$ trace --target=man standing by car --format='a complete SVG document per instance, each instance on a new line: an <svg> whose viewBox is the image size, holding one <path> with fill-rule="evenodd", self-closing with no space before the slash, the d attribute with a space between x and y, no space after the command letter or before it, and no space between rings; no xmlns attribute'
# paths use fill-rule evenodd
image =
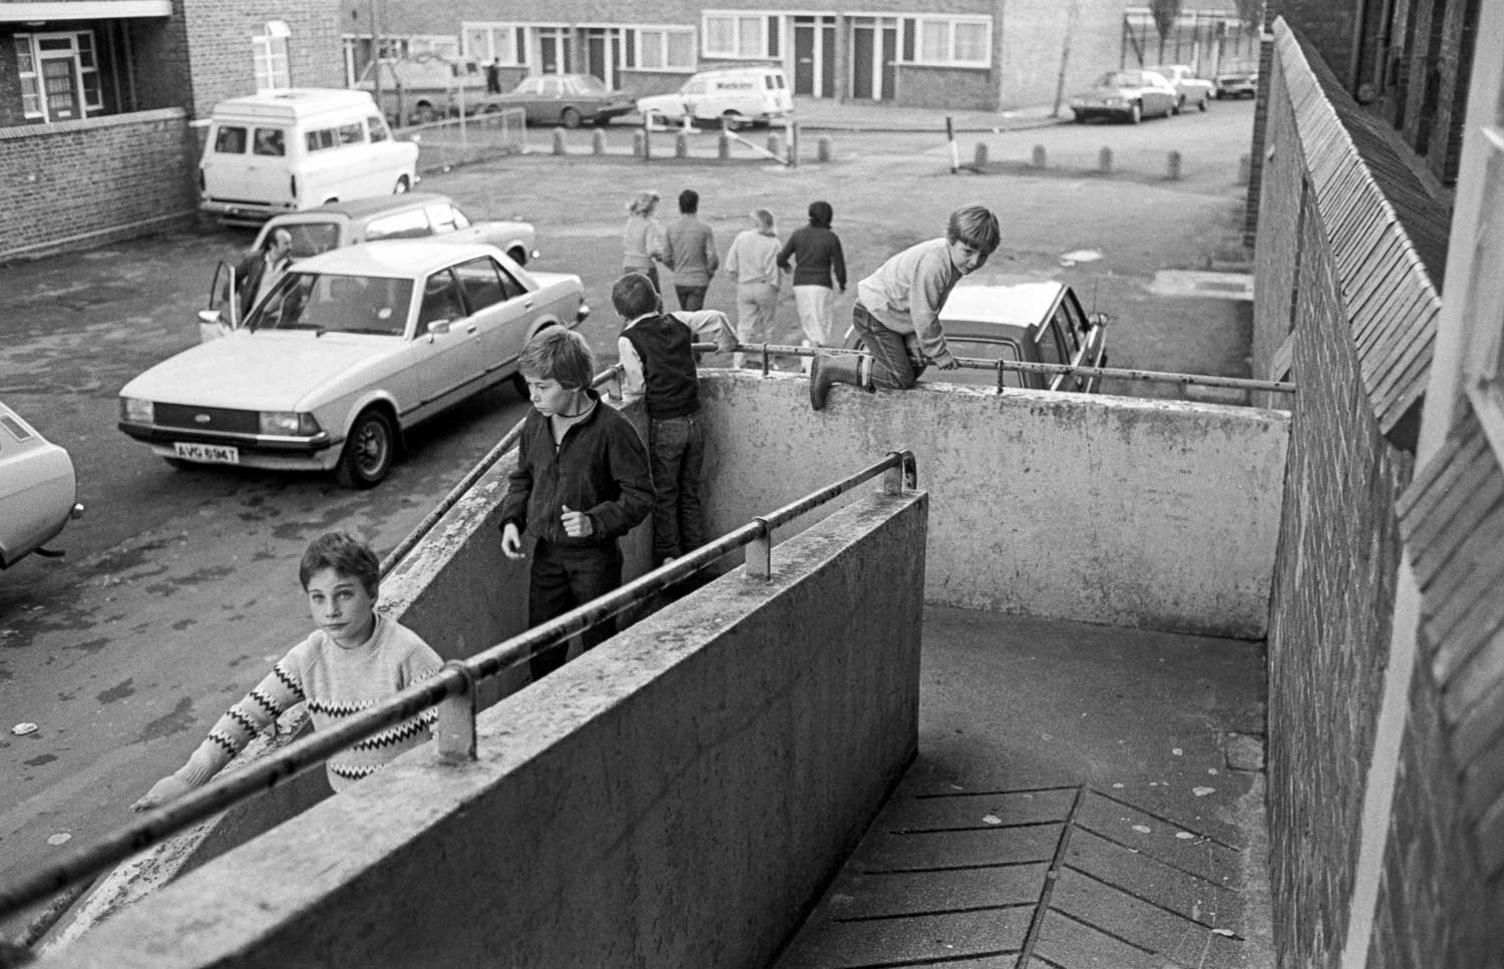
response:
<svg viewBox="0 0 1504 969"><path fill-rule="evenodd" d="M282 227L273 231L264 244L262 251L251 253L237 265L235 271L239 317L242 321L263 295L271 289L286 270L290 262L292 239L290 232Z"/></svg>
<svg viewBox="0 0 1504 969"><path fill-rule="evenodd" d="M679 196L680 219L666 228L663 260L673 272L673 282L680 310L695 311L703 309L705 296L712 278L719 267L712 229L697 217L699 195L694 189L684 189Z"/></svg>

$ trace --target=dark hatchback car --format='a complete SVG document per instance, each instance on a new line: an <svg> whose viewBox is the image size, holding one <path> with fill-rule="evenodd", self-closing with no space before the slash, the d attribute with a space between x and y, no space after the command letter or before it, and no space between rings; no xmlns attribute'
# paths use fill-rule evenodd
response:
<svg viewBox="0 0 1504 969"><path fill-rule="evenodd" d="M634 99L624 92L608 88L600 79L588 74L553 74L527 77L511 92L486 96L482 111L498 107L523 107L528 124L554 124L574 129L584 123L605 124L613 118L635 111Z"/></svg>

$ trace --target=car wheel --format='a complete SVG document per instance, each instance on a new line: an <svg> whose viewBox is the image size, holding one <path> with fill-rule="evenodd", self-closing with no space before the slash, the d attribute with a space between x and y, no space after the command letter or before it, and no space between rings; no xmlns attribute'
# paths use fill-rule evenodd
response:
<svg viewBox="0 0 1504 969"><path fill-rule="evenodd" d="M522 247L514 247L507 251L507 255L520 266L525 266L527 259L527 253Z"/></svg>
<svg viewBox="0 0 1504 969"><path fill-rule="evenodd" d="M1168 114L1172 116L1183 113L1185 105L1184 97L1182 96L1173 104L1171 110Z"/></svg>
<svg viewBox="0 0 1504 969"><path fill-rule="evenodd" d="M1199 102L1198 107L1201 112L1207 112L1209 105L1209 96L1204 94L1203 94Z"/></svg>
<svg viewBox="0 0 1504 969"><path fill-rule="evenodd" d="M356 417L335 470L336 481L343 487L361 489L373 487L384 479L392 466L395 448L395 432L390 418L380 410L368 409Z"/></svg>
<svg viewBox="0 0 1504 969"><path fill-rule="evenodd" d="M721 116L724 127L734 131L739 128L744 127L747 123L742 115L735 111L727 111Z"/></svg>
<svg viewBox="0 0 1504 969"><path fill-rule="evenodd" d="M1087 120L1087 115L1082 112L1074 112L1074 122L1078 124L1085 124Z"/></svg>
<svg viewBox="0 0 1504 969"><path fill-rule="evenodd" d="M394 187L393 194L399 195L408 193L410 190L410 183L407 176L403 175L398 178Z"/></svg>
<svg viewBox="0 0 1504 969"><path fill-rule="evenodd" d="M414 117L418 124L428 124L437 120L438 116L437 112L431 104L425 101L417 104L414 110Z"/></svg>
<svg viewBox="0 0 1504 969"><path fill-rule="evenodd" d="M516 372L511 375L509 379L509 384L517 394L523 401L530 401L530 395L526 380L520 372Z"/></svg>
<svg viewBox="0 0 1504 969"><path fill-rule="evenodd" d="M570 129L574 129L579 127L582 121L582 117L579 111L572 107L566 107L561 114L561 122L563 126Z"/></svg>
<svg viewBox="0 0 1504 969"><path fill-rule="evenodd" d="M1128 123L1133 124L1139 124L1142 119L1142 106L1140 102L1134 102L1129 106Z"/></svg>

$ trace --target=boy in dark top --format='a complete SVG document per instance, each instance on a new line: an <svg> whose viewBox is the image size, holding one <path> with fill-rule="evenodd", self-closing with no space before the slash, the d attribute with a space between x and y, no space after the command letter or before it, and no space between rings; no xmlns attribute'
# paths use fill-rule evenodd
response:
<svg viewBox="0 0 1504 969"><path fill-rule="evenodd" d="M843 249L839 238L830 228L833 217L832 207L826 201L814 201L808 207L809 223L794 231L777 256L777 267L787 272L791 255L795 263L793 287L799 321L806 337L806 345L817 348L831 345L833 280L843 294L846 290L847 278ZM804 357L805 369L809 370L810 358Z"/></svg>
<svg viewBox="0 0 1504 969"><path fill-rule="evenodd" d="M626 325L617 344L623 370L622 395L626 404L642 398L650 421L649 447L655 494L653 521L654 562L660 565L705 543L701 482L705 433L701 417L696 357L691 348L696 336L714 333L719 351L726 352L737 346L736 336L724 313L713 310L662 314L660 297L646 274L628 273L616 280L612 290L613 307Z"/></svg>
<svg viewBox="0 0 1504 969"><path fill-rule="evenodd" d="M536 626L619 587L623 560L616 540L645 518L652 508L653 490L645 447L633 425L589 388L596 364L582 335L556 326L539 332L525 346L518 366L527 383L534 410L526 417L518 448L518 463L501 506L502 550L509 559L523 558L522 534L535 538L529 589L529 624ZM534 653L529 662L534 680L540 679L564 663L565 642ZM584 649L591 649L614 633L615 621L607 620L583 632Z"/></svg>

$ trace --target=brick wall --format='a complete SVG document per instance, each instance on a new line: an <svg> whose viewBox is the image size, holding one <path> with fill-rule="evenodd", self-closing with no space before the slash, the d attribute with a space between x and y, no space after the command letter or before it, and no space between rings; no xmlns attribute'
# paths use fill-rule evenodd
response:
<svg viewBox="0 0 1504 969"><path fill-rule="evenodd" d="M965 109L970 110L992 110L998 108L998 97L993 72L986 70L965 70L909 65L898 67L896 103L916 107Z"/></svg>
<svg viewBox="0 0 1504 969"><path fill-rule="evenodd" d="M345 87L341 32L349 9L333 0L264 0L249 4L236 0L174 0L181 5L193 82L191 110L194 118L206 118L220 100L255 93L255 81L252 38L264 32L267 22L279 19L288 25L289 70L293 87Z"/></svg>
<svg viewBox="0 0 1504 969"><path fill-rule="evenodd" d="M196 195L191 175L194 170L195 142L181 109L168 109L49 125L0 128L0 193L8 202L0 211L0 260L37 255L96 244L178 224L193 217Z"/></svg>
<svg viewBox="0 0 1504 969"><path fill-rule="evenodd" d="M1359 28L1359 14L1360 0L1270 0L1267 6L1268 23L1281 16L1316 48L1322 58L1347 87L1353 86L1352 68L1354 40Z"/></svg>

